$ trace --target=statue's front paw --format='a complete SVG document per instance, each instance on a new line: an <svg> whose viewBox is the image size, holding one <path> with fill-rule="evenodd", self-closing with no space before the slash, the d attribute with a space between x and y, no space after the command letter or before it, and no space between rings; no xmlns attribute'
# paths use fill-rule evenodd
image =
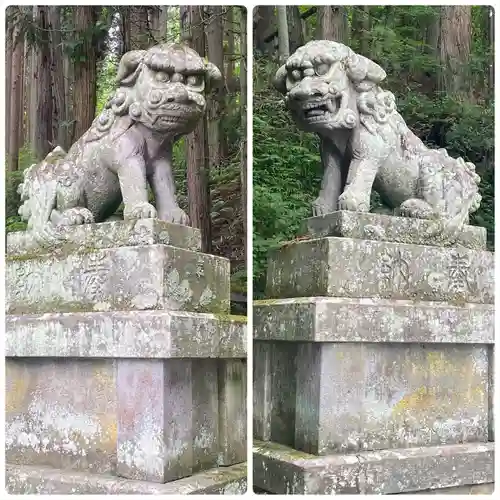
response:
<svg viewBox="0 0 500 500"><path fill-rule="evenodd" d="M190 221L189 217L184 210L179 207L174 207L163 212L165 213L160 213L159 216L160 219L165 221L177 224L189 226L190 225Z"/></svg>
<svg viewBox="0 0 500 500"><path fill-rule="evenodd" d="M157 212L154 206L149 203L145 202L141 202L129 207L126 206L124 210L124 220L132 220L152 218L157 218Z"/></svg>
<svg viewBox="0 0 500 500"><path fill-rule="evenodd" d="M61 215L57 225L66 226L73 226L78 225L89 224L94 222L94 218L92 213L86 208L80 207L76 207L64 211Z"/></svg>
<svg viewBox="0 0 500 500"><path fill-rule="evenodd" d="M335 211L335 207L330 203L328 203L325 199L321 197L316 198L312 204L312 211L314 217L318 216L322 216Z"/></svg>
<svg viewBox="0 0 500 500"><path fill-rule="evenodd" d="M358 212L369 212L370 207L369 202L359 196L355 193L347 190L339 196L339 210L353 211Z"/></svg>

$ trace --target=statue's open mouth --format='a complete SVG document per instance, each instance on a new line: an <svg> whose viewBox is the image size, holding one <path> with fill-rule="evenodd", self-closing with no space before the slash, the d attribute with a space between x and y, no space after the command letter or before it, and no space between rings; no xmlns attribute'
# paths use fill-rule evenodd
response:
<svg viewBox="0 0 500 500"><path fill-rule="evenodd" d="M341 105L341 96L336 97L331 97L320 100L308 101L301 105L301 110L304 120L310 123L327 122L331 120L339 112Z"/></svg>

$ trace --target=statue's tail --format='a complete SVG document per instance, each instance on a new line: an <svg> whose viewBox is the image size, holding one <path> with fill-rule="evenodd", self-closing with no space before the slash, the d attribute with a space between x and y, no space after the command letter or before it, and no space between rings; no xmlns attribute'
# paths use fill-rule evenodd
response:
<svg viewBox="0 0 500 500"><path fill-rule="evenodd" d="M22 203L18 211L24 221L28 221L28 229L38 230L49 223L52 211L56 207L57 187L57 175L51 175L50 171L57 162L64 158L66 154L62 148L58 146L51 152L46 157L40 164L34 164L24 171L23 181L18 188Z"/></svg>

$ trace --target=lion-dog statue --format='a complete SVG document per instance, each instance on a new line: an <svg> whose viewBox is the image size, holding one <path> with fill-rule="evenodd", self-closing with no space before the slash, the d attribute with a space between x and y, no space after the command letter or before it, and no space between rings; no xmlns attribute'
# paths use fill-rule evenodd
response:
<svg viewBox="0 0 500 500"><path fill-rule="evenodd" d="M177 204L172 169L172 151L175 141L192 131L205 112L206 102L203 94L206 88L218 83L221 78L220 70L210 62L206 63L197 52L182 44L162 44L146 50L134 50L123 54L117 72L117 89L88 131L72 146L67 154L58 146L41 163L32 165L24 172L24 180L19 187L22 203L19 212L23 219L28 221L28 231L41 236L58 227L104 221L116 211L123 200L125 220L155 218L189 226L189 217ZM148 202L148 183L155 197L156 208Z"/></svg>
<svg viewBox="0 0 500 500"><path fill-rule="evenodd" d="M333 41L317 40L300 47L277 72L273 84L285 97L286 104L299 128L319 134L324 173L320 194L313 204L313 216L319 216L339 210L366 212L370 210L370 197L372 188L378 192L383 202L401 216L437 220L435 232L445 232L452 240L468 222L469 214L477 210L481 200L478 190L480 180L472 163L449 157L445 149L429 149L408 127L396 108L394 94L379 87L387 75L380 66L342 44Z"/></svg>

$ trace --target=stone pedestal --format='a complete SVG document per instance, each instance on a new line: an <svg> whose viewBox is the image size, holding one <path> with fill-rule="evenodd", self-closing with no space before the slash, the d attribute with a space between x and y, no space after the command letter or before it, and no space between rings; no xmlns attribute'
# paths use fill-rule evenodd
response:
<svg viewBox="0 0 500 500"><path fill-rule="evenodd" d="M493 483L492 360L494 337L494 300L493 255L485 250L485 236L482 228L467 227L460 238L461 246L453 247L427 230L430 222L380 215L338 212L306 221L304 227L311 237L286 243L269 257L267 288L269 299L254 303L254 436L256 440L254 459L254 486L275 493L401 493Z"/></svg>
<svg viewBox="0 0 500 500"><path fill-rule="evenodd" d="M51 247L43 247L27 233L9 234L7 244L6 393L6 451L8 492L16 493L235 493L246 490L246 319L229 315L229 262L225 259L200 253L200 239L198 230L153 220L117 222L66 228L58 233Z"/></svg>

